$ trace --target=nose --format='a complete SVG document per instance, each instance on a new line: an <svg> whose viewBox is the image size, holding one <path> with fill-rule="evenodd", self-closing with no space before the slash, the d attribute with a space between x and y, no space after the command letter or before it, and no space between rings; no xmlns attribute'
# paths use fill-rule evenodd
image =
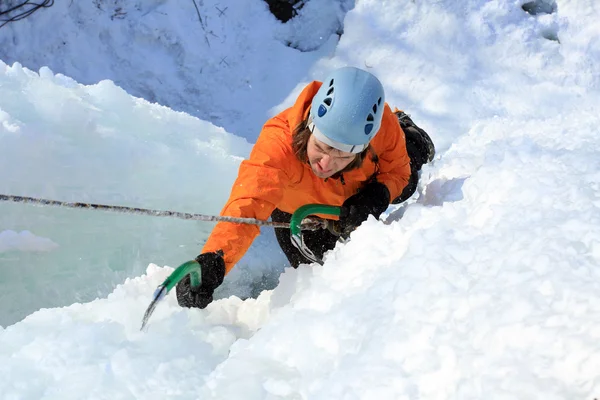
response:
<svg viewBox="0 0 600 400"><path fill-rule="evenodd" d="M324 170L329 170L331 165L331 158L328 154L324 154L326 155L323 155L319 163Z"/></svg>

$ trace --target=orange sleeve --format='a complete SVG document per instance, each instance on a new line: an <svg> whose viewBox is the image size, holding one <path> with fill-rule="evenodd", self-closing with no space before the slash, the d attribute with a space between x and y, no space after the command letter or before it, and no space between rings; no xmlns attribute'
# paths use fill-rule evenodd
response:
<svg viewBox="0 0 600 400"><path fill-rule="evenodd" d="M219 215L225 216L251 218L262 220L267 220L282 198L283 192L292 180L294 167L297 162L290 145L284 142L289 137L283 130L290 128L282 118L274 117L266 123L248 159L242 162L229 199ZM220 222L215 226L204 247L202 253L223 250L226 269L227 274L243 256L260 232L259 226L254 225Z"/></svg>
<svg viewBox="0 0 600 400"><path fill-rule="evenodd" d="M406 147L405 136L400 126L396 116L386 103L385 107L381 129L385 129L385 134L378 138L379 134L374 138L381 140L383 151L378 152L380 173L378 175L377 180L387 186L390 192L390 201L394 199L401 194L403 189L407 186L411 174L410 161Z"/></svg>

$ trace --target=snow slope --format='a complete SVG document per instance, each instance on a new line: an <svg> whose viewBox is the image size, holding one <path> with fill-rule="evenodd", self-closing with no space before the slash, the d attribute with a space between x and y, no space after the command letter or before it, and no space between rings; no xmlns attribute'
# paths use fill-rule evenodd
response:
<svg viewBox="0 0 600 400"><path fill-rule="evenodd" d="M194 257L210 227L201 224L0 203L0 250L0 269L3 317L11 323L0 329L0 392L8 399L98 398L391 399L593 399L600 396L600 306L599 297L600 231L599 46L598 10L592 0L556 1L554 13L531 16L521 8L522 2L469 1L457 3L357 2L344 18L344 32L332 55L305 53L314 58L283 77L274 78L285 94L271 93L279 102L267 108L271 113L289 104L304 83L339 65L367 66L383 80L389 103L406 110L430 133L438 148L438 157L423 170L418 193L405 205L390 207L382 222L371 219L352 235L352 240L327 254L325 265L289 269L267 229L228 278L216 301L204 311L181 309L171 293L156 310L145 333L138 329L154 288L180 263ZM132 96L108 80L86 86L43 67L37 74L16 64L0 64L0 192L215 213L227 196L241 158L248 154L252 137ZM56 300L66 307L32 311ZM232 27L229 34L243 36L245 29ZM215 71L213 91L224 76ZM92 290L99 290L99 299L89 301ZM249 106L264 107L256 96ZM279 71L270 64L262 64L265 71ZM124 269L113 274L111 264ZM44 299L28 307L21 304Z"/></svg>

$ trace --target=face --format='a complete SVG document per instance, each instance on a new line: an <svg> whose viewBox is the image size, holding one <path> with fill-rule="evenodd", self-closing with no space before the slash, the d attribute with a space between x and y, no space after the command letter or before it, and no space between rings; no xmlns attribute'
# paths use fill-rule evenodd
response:
<svg viewBox="0 0 600 400"><path fill-rule="evenodd" d="M352 162L356 158L357 154L340 151L316 139L314 135L311 135L307 144L307 154L310 165L314 174L320 178L328 178L342 170Z"/></svg>

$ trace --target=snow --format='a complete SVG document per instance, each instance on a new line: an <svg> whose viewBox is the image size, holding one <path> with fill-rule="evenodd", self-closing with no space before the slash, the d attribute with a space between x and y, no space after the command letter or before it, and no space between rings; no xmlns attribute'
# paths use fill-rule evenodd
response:
<svg viewBox="0 0 600 400"><path fill-rule="evenodd" d="M138 329L155 288L180 264L196 256L213 225L207 223L0 202L0 392L5 399L103 398L386 399L592 399L600 397L600 145L597 128L600 122L600 14L593 0L537 1L537 10L556 10L531 16L522 9L523 1L397 2L310 0L291 23L278 24L263 2L198 1L205 31L192 5L172 2L60 2L0 31L0 193L216 215L227 197L241 160L247 156L264 120L290 104L304 84L341 65L367 67L382 79L389 103L407 111L432 136L439 152L433 163L423 167L418 193L405 204L390 207L381 222L371 218L326 257L325 264L290 269L268 227L215 294L218 299L204 310L180 309L172 292L158 306L145 332ZM117 7L126 7L124 16L111 19Z"/></svg>

